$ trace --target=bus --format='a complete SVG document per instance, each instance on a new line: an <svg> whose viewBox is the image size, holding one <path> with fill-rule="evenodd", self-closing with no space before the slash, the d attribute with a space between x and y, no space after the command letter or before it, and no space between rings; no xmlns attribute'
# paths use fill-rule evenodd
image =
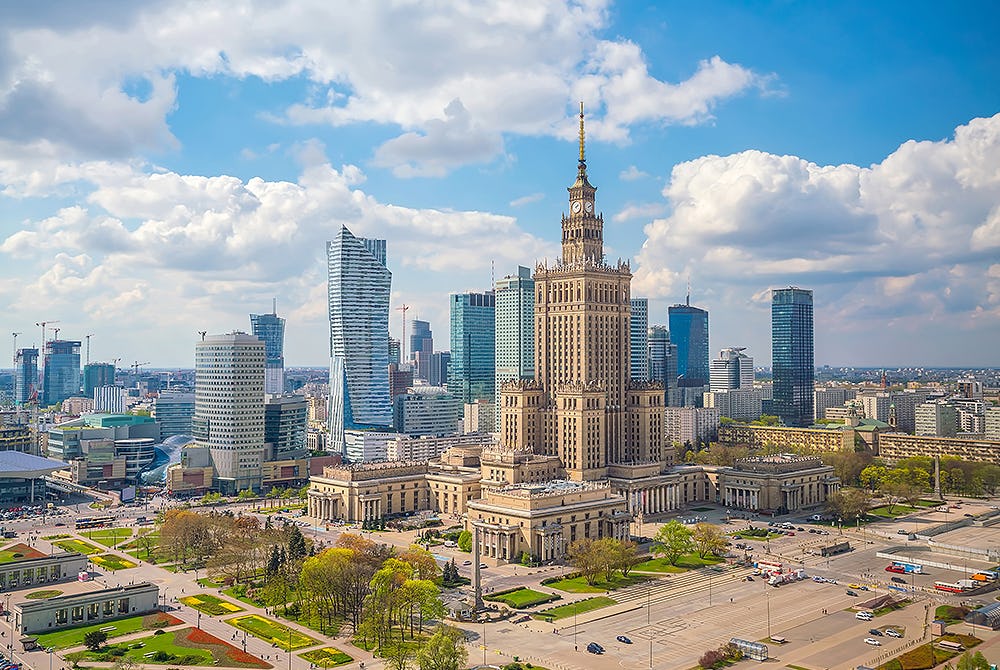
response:
<svg viewBox="0 0 1000 670"><path fill-rule="evenodd" d="M940 647L953 651L960 652L964 651L965 647L961 643L949 640L939 640L938 643Z"/></svg>
<svg viewBox="0 0 1000 670"><path fill-rule="evenodd" d="M755 562L754 566L762 573L766 573L768 574L773 573L780 574L783 569L783 564L780 562L762 560Z"/></svg>
<svg viewBox="0 0 1000 670"><path fill-rule="evenodd" d="M113 525L113 517L107 516L95 516L93 517L78 517L75 521L75 526L77 529L106 527Z"/></svg>
<svg viewBox="0 0 1000 670"><path fill-rule="evenodd" d="M971 579L982 582L995 581L997 578L997 573L993 571L981 571L971 575Z"/></svg>
<svg viewBox="0 0 1000 670"><path fill-rule="evenodd" d="M952 583L937 581L934 584L934 589L952 593L961 593L966 589L956 583Z"/></svg>
<svg viewBox="0 0 1000 670"><path fill-rule="evenodd" d="M922 565L918 564L901 561L893 561L892 565L903 569L902 571L906 573L923 574Z"/></svg>

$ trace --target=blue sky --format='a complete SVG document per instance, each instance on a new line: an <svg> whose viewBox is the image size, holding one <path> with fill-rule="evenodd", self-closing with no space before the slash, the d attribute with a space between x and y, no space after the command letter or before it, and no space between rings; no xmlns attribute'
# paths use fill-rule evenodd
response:
<svg viewBox="0 0 1000 670"><path fill-rule="evenodd" d="M341 224L359 235L387 238L395 302L432 323L437 349L448 348L447 293L488 288L492 277L558 254L559 221L575 171L577 101L587 104L587 167L606 221L607 254L632 261L634 294L651 298L651 323L666 323L666 306L682 300L690 277L693 303L710 310L711 349L743 345L762 364L770 361L768 289L792 284L815 289L817 364L1000 366L1000 110L998 13L993 3L804 3L371 3L360 7L338 2L131 3L107 0L88 4L56 2L0 8L0 328L25 332L21 345L39 341L35 321L59 319L63 338L94 333L92 357L190 367L197 331L248 329L248 312L268 309L273 295L287 319L286 359L289 364L324 364L327 344L323 244Z"/></svg>

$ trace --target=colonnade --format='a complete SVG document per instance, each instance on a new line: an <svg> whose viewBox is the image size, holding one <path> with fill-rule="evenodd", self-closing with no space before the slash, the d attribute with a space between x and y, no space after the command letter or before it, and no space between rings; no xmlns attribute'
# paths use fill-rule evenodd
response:
<svg viewBox="0 0 1000 670"><path fill-rule="evenodd" d="M725 488L724 502L727 507L731 507L754 510L760 509L759 489L727 485Z"/></svg>
<svg viewBox="0 0 1000 670"><path fill-rule="evenodd" d="M653 515L681 509L683 503L681 495L680 484L674 483L660 485L628 491L626 495L629 501L629 509L634 514Z"/></svg>

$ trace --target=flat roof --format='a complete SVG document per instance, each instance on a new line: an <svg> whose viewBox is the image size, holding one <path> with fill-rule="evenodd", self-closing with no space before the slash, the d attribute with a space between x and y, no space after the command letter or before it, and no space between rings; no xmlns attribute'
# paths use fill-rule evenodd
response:
<svg viewBox="0 0 1000 670"><path fill-rule="evenodd" d="M26 479L34 479L50 474L55 471L69 468L68 464L64 462L16 451L0 451L0 479L9 479L13 478Z"/></svg>

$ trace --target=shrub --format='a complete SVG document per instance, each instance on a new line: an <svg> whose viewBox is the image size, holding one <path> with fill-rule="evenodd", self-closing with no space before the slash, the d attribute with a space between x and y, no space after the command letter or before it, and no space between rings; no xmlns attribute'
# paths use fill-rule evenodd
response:
<svg viewBox="0 0 1000 670"><path fill-rule="evenodd" d="M703 653L699 660L699 665L703 668L707 669L716 667L717 664L719 664L725 660L725 655L718 650L712 649L714 650L709 650Z"/></svg>

